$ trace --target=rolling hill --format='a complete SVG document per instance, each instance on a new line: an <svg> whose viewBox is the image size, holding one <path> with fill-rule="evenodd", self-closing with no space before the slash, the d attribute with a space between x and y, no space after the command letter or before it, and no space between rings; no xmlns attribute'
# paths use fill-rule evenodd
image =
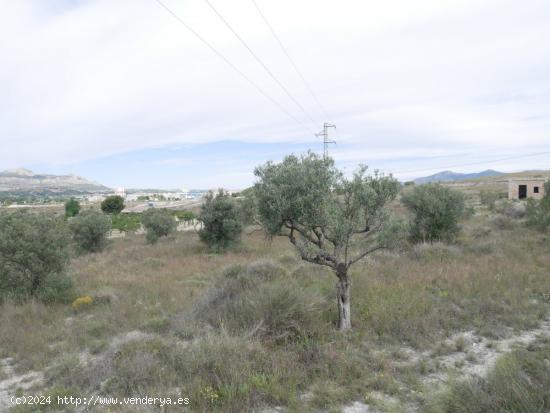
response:
<svg viewBox="0 0 550 413"><path fill-rule="evenodd" d="M414 180L415 184L423 184L433 182L450 182L487 177L501 176L504 173L493 170L486 170L476 173L461 173L450 171L443 171L429 176L418 178Z"/></svg>

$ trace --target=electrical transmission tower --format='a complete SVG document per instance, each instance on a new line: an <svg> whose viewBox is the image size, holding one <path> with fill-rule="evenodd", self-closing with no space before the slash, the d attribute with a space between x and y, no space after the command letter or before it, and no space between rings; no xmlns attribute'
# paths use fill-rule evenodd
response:
<svg viewBox="0 0 550 413"><path fill-rule="evenodd" d="M323 125L323 131L319 132L315 136L319 137L323 137L323 155L324 159L328 159L328 145L331 144L335 144L336 142L328 139L328 128L332 128L336 129L336 126L325 122Z"/></svg>

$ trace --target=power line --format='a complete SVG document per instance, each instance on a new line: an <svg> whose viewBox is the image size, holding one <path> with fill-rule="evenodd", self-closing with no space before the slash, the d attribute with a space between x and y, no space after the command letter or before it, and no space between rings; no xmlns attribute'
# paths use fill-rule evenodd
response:
<svg viewBox="0 0 550 413"><path fill-rule="evenodd" d="M277 101L274 99L249 77L237 67L210 43L191 27L173 11L160 0L154 0L170 14L191 33L196 37L214 53L250 84L261 94L270 101L289 117L304 128L311 134L311 130L304 123L289 112Z"/></svg>
<svg viewBox="0 0 550 413"><path fill-rule="evenodd" d="M325 117L325 118L329 118L326 110L324 106L318 98L316 94L301 72L296 64L288 52L286 48L267 19L264 13L262 12L257 3L256 0L252 0L253 4L264 22L277 42L293 68L302 81L304 85L309 92L316 103Z"/></svg>
<svg viewBox="0 0 550 413"><path fill-rule="evenodd" d="M264 69L268 74L279 86L285 93L300 109L309 120L313 123L315 123L315 121L302 105L296 100L288 90L282 83L273 73L268 67L256 54L244 40L228 22L218 11L210 2L209 0L204 0L207 4L214 12L231 32L232 32L239 41L249 52L254 58Z"/></svg>
<svg viewBox="0 0 550 413"><path fill-rule="evenodd" d="M504 161L509 160L520 159L529 157L533 157L541 155L550 154L550 151L540 152L527 154L523 155L516 155L508 157L486 161L480 161L468 163L445 166L440 167L423 169L411 170L393 171L393 173L409 173L422 172L441 169L458 167L475 165L486 164Z"/></svg>

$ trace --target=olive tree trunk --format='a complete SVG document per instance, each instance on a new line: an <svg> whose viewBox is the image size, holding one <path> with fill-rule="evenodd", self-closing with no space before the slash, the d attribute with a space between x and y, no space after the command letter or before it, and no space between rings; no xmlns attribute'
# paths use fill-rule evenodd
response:
<svg viewBox="0 0 550 413"><path fill-rule="evenodd" d="M338 281L336 285L339 317L338 326L339 330L342 331L351 330L351 318L350 293L351 281L348 277L347 270L338 270L337 273Z"/></svg>

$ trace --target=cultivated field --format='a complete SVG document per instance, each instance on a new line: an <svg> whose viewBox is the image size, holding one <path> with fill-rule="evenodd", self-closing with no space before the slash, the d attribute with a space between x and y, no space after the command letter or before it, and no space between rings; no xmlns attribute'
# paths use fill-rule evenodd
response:
<svg viewBox="0 0 550 413"><path fill-rule="evenodd" d="M335 328L337 316L333 273L301 261L286 238L267 240L261 231L246 230L241 245L224 254L209 254L194 232L180 232L153 245L146 245L143 235L131 235L112 241L107 251L72 258L70 272L80 296L90 296L94 301L77 305L45 305L32 300L23 304L3 303L0 308L0 411L7 411L11 394L88 395L189 397L188 411L391 412L542 412L550 410L550 235L525 227L522 219L478 207L471 217L462 222L463 230L456 244L420 244L392 252L380 252L352 268L352 332L340 333ZM85 411L183 411L181 407L95 406ZM19 406L13 412L36 412L35 406ZM62 407L49 407L50 411L62 411Z"/></svg>

